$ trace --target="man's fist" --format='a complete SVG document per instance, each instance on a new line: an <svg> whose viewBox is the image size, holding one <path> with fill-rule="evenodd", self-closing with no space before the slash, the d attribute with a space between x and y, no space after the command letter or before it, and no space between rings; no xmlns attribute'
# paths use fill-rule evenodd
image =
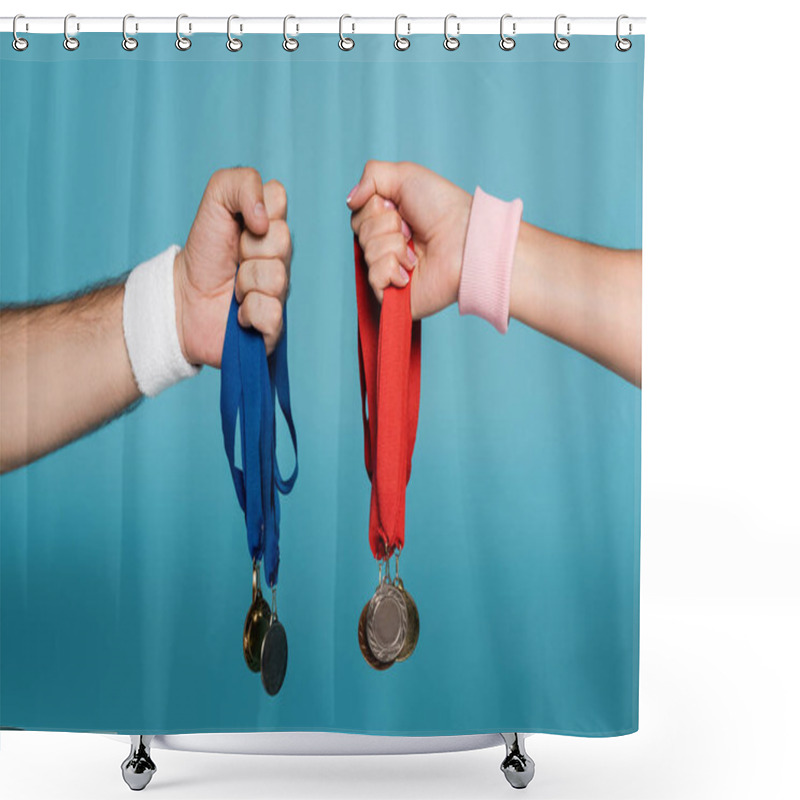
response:
<svg viewBox="0 0 800 800"><path fill-rule="evenodd" d="M252 326L262 333L268 354L274 349L282 331L282 312L288 291L291 254L291 239L286 221L287 201L285 188L275 180L262 185L258 171L252 168L223 169L213 174L205 191L185 246L175 258L174 279L177 329L183 355L191 363L220 367L229 304L234 287L240 304L239 321L243 326Z"/></svg>

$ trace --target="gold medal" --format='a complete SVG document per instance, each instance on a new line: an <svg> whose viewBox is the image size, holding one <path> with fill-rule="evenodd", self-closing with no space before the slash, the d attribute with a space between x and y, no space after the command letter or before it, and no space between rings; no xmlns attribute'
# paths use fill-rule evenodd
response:
<svg viewBox="0 0 800 800"><path fill-rule="evenodd" d="M270 626L271 612L268 603L263 597L259 583L259 564L254 559L253 572L253 600L245 621L243 640L244 657L249 668L254 672L259 672L261 668L261 660L262 644Z"/></svg>

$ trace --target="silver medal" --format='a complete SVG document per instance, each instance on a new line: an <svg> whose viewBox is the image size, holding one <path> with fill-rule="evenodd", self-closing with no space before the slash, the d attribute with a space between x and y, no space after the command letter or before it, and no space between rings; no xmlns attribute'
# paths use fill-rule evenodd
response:
<svg viewBox="0 0 800 800"><path fill-rule="evenodd" d="M402 650L406 639L408 624L408 612L404 593L390 581L388 563L386 573L368 604L365 623L367 643L371 652L379 662L393 662Z"/></svg>

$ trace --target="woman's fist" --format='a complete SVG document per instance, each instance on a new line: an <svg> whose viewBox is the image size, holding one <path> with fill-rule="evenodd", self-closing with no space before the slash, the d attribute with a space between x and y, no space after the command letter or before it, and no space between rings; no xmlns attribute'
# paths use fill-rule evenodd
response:
<svg viewBox="0 0 800 800"><path fill-rule="evenodd" d="M369 269L369 281L380 301L387 285L404 286L411 280L411 309L413 318L417 319L436 313L457 300L464 243L471 205L471 195L430 170L413 163L368 161L358 185L348 194L347 203L353 213L351 224L361 246ZM415 253L407 245L413 240Z"/></svg>

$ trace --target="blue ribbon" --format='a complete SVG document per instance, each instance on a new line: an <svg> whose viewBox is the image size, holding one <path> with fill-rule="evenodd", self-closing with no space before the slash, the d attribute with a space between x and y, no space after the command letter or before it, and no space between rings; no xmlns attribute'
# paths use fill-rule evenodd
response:
<svg viewBox="0 0 800 800"><path fill-rule="evenodd" d="M275 586L278 578L280 505L279 494L288 494L293 488L298 472L296 432L291 413L288 370L286 309L284 305L282 334L273 353L267 358L262 333L252 328L243 328L238 321L239 304L234 293L230 305L221 362L221 381L220 406L224 444L238 501L245 515L248 545L252 559L264 561L264 569L268 587ZM286 420L294 450L295 464L292 474L286 479L281 475L276 456L276 394L279 407ZM239 424L242 468L237 467L235 461L235 438L237 419Z"/></svg>

